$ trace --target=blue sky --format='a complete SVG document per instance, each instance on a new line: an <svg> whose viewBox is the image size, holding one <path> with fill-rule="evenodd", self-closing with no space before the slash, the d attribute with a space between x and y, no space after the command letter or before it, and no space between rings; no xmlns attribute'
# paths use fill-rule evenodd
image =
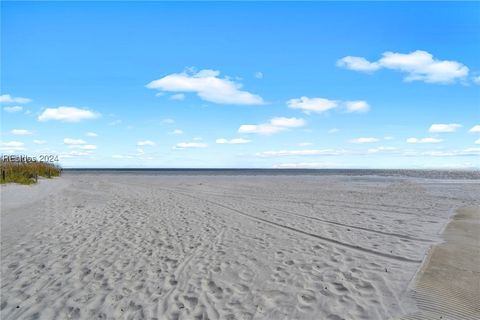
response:
<svg viewBox="0 0 480 320"><path fill-rule="evenodd" d="M1 2L1 152L32 155L58 154L64 167L144 167L419 168L480 168L480 3L462 3L406 2L402 3L334 2L277 3L269 2L190 3L132 2Z"/></svg>

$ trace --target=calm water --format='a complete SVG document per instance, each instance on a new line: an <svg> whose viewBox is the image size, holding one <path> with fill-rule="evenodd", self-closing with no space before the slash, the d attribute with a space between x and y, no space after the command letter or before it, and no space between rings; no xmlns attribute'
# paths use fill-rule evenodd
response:
<svg viewBox="0 0 480 320"><path fill-rule="evenodd" d="M89 168L87 169L64 169L64 173L76 173L113 174L125 174L166 175L266 175L270 176L281 175L303 175L316 176L321 175L360 176L405 177L443 179L480 179L480 170L404 170L362 169L182 169L142 169L144 168L132 169L123 168L121 169L101 169Z"/></svg>

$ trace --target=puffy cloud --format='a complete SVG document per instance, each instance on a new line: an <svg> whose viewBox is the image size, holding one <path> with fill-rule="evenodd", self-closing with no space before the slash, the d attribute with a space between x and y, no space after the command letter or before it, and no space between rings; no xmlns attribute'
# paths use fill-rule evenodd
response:
<svg viewBox="0 0 480 320"><path fill-rule="evenodd" d="M150 140L142 140L144 141L139 141L137 142L137 146L155 146L155 142L154 142Z"/></svg>
<svg viewBox="0 0 480 320"><path fill-rule="evenodd" d="M480 144L480 139L478 139L473 143L477 144Z"/></svg>
<svg viewBox="0 0 480 320"><path fill-rule="evenodd" d="M254 125L249 124L241 125L238 130L239 133L252 133L268 135L276 133L292 128L301 127L305 125L305 121L303 119L297 118L276 117L271 119L269 123Z"/></svg>
<svg viewBox="0 0 480 320"><path fill-rule="evenodd" d="M311 98L303 96L303 97L295 99L291 99L287 101L288 108L297 109L301 109L304 113L309 114L313 112L316 113L321 113L341 106L345 108L346 112L353 113L358 113L367 112L371 109L369 105L366 101L360 100L348 101L332 100L324 98Z"/></svg>
<svg viewBox="0 0 480 320"><path fill-rule="evenodd" d="M263 75L264 76L262 72L256 72L255 74L255 78L259 79L263 79Z"/></svg>
<svg viewBox="0 0 480 320"><path fill-rule="evenodd" d="M415 144L424 144L435 143L439 143L443 141L442 139L434 138L430 137L422 138L417 138L411 137L413 138L409 138L405 141L408 143Z"/></svg>
<svg viewBox="0 0 480 320"><path fill-rule="evenodd" d="M321 113L334 108L338 107L338 102L336 101L323 98L310 98L305 96L301 96L303 97L288 100L287 103L288 107L294 109L299 109L308 114L312 112L317 113Z"/></svg>
<svg viewBox="0 0 480 320"><path fill-rule="evenodd" d="M297 118L296 118L276 117L271 119L270 124L274 126L290 128L301 127L305 125L305 121L303 119Z"/></svg>
<svg viewBox="0 0 480 320"><path fill-rule="evenodd" d="M86 144L86 141L79 139L66 138L63 140L64 144L69 145L82 145Z"/></svg>
<svg viewBox="0 0 480 320"><path fill-rule="evenodd" d="M429 129L429 132L436 133L446 133L455 132L457 129L462 127L462 125L453 123L451 124L432 124Z"/></svg>
<svg viewBox="0 0 480 320"><path fill-rule="evenodd" d="M286 128L278 127L271 125L267 123L267 124L250 125L250 124L241 125L238 130L239 133L254 133L259 134L268 135L280 132L286 130Z"/></svg>
<svg viewBox="0 0 480 320"><path fill-rule="evenodd" d="M288 150L270 151L266 151L257 153L256 156L261 157L274 157L295 156L304 156L327 155L338 155L345 154L345 150L322 149L324 150L313 149L309 149L311 150Z"/></svg>
<svg viewBox="0 0 480 320"><path fill-rule="evenodd" d="M38 120L43 121L53 120L67 122L78 122L82 120L91 119L95 119L101 115L97 113L86 109L64 106L56 108L47 108L39 115Z"/></svg>
<svg viewBox="0 0 480 320"><path fill-rule="evenodd" d="M368 112L370 108L370 107L366 101L358 100L356 101L346 101L345 104L347 111L347 112L354 113L354 112L361 113Z"/></svg>
<svg viewBox="0 0 480 320"><path fill-rule="evenodd" d="M97 133L93 132L87 132L85 135L89 137L96 137L99 135Z"/></svg>
<svg viewBox="0 0 480 320"><path fill-rule="evenodd" d="M195 148L204 148L208 147L208 145L204 143L196 142L183 142L176 144L174 148L177 149Z"/></svg>
<svg viewBox="0 0 480 320"><path fill-rule="evenodd" d="M31 101L31 99L19 97L14 97L8 94L3 94L5 95L0 95L0 103L21 103L19 104L27 103Z"/></svg>
<svg viewBox="0 0 480 320"><path fill-rule="evenodd" d="M15 135L29 135L33 134L33 132L25 129L15 129L11 130L11 133Z"/></svg>
<svg viewBox="0 0 480 320"><path fill-rule="evenodd" d="M388 52L383 53L383 57L376 62L371 62L361 57L356 57L348 56L337 61L337 66L357 71L370 72L383 68L389 69L406 73L404 80L409 82L412 81L423 81L427 83L443 83L441 84L451 83L466 78L469 72L468 67L456 61L440 60L434 58L433 55L425 51L418 50L413 52L405 54L400 53Z"/></svg>
<svg viewBox="0 0 480 320"><path fill-rule="evenodd" d="M263 98L259 96L246 91L241 90L242 85L227 78L219 78L220 71L204 69L196 73L189 72L177 73L171 74L157 80L152 81L146 85L147 88L170 92L194 92L202 99L206 101L221 104L252 105L264 104Z"/></svg>
<svg viewBox="0 0 480 320"><path fill-rule="evenodd" d="M1 142L0 145L0 150L8 152L22 151L25 150L23 142L15 141L11 141L9 142Z"/></svg>
<svg viewBox="0 0 480 320"><path fill-rule="evenodd" d="M357 71L370 72L376 71L377 70L381 67L378 63L374 62L371 62L366 59L362 57L347 56L337 61L337 66L340 67Z"/></svg>
<svg viewBox="0 0 480 320"><path fill-rule="evenodd" d="M6 112L10 113L19 112L23 110L23 107L21 106L8 106L10 107L5 107L2 109Z"/></svg>
<svg viewBox="0 0 480 320"><path fill-rule="evenodd" d="M371 143L378 142L379 140L378 138L370 137L359 137L361 138L357 138L350 140L351 143L360 144L367 143Z"/></svg>
<svg viewBox="0 0 480 320"><path fill-rule="evenodd" d="M480 125L476 125L472 127L469 131L471 133L480 133Z"/></svg>
<svg viewBox="0 0 480 320"><path fill-rule="evenodd" d="M219 144L246 144L251 142L251 140L249 140L241 138L236 138L228 140L229 139L222 138L218 138L220 139L216 139L216 143Z"/></svg>

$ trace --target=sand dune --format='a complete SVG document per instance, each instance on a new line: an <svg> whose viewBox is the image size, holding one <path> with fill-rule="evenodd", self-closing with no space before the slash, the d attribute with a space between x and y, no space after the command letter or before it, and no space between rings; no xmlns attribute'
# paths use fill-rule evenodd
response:
<svg viewBox="0 0 480 320"><path fill-rule="evenodd" d="M2 186L1 263L1 319L8 319L390 319L415 312L418 308L413 296L414 278L430 248L441 241L441 233L455 210L460 207L479 205L480 183L468 181L373 177L315 176L160 176L121 174L67 174L63 177L34 186Z"/></svg>

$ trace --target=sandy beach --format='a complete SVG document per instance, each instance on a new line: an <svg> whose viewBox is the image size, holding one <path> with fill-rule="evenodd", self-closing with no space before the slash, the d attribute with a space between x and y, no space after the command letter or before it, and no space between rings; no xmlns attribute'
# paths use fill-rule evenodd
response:
<svg viewBox="0 0 480 320"><path fill-rule="evenodd" d="M480 241L478 235L480 180L431 179L408 177L365 176L241 175L167 175L87 173L66 173L61 177L30 186L11 185L1 186L1 319L386 319L396 319L421 313L424 306L417 300L429 296L418 290L437 282L427 266L433 261L443 261L445 270L451 267L448 259L478 261ZM467 262L462 281L473 283L468 294L479 297L479 270ZM470 229L460 228L463 236L455 236L453 218L460 208L468 208ZM462 315L448 315L442 319L475 319L478 310L474 306ZM459 237L463 238L447 251L437 246ZM444 255L440 258L428 258L434 248Z"/></svg>

